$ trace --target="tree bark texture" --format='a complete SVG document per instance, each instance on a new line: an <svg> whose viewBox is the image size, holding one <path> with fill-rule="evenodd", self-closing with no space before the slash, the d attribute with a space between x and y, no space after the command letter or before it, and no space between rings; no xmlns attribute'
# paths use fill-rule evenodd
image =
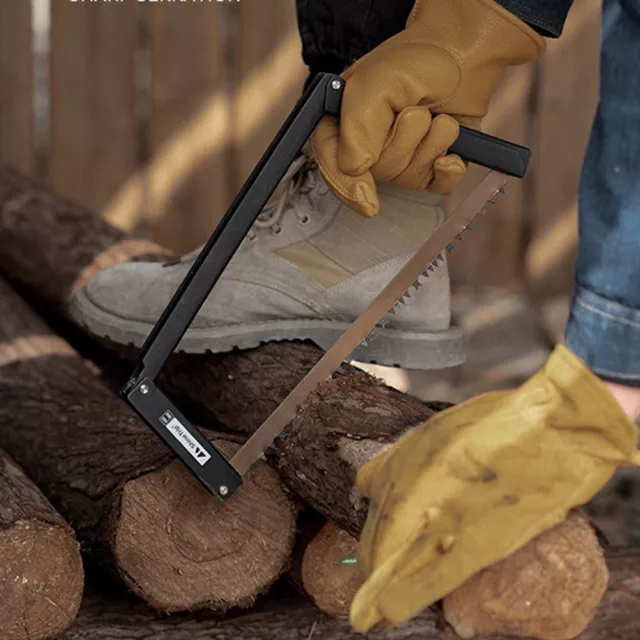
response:
<svg viewBox="0 0 640 640"><path fill-rule="evenodd" d="M343 365L334 378L309 399L297 418L271 452L270 460L287 484L312 506L353 535L358 535L366 516L367 503L354 487L354 477L358 467L409 428L427 419L441 407L438 402L428 405L389 388L351 366ZM64 313L73 292L99 268L131 259L129 250L121 250L133 241L91 213L58 197L31 180L3 170L0 174L0 270L47 308L53 307ZM278 405L321 356L321 351L310 344L268 344L258 349L212 356L174 355L163 372L162 384L181 406L197 410L194 418L213 416L232 432L251 434ZM142 257L160 259L167 254L146 244Z"/></svg>
<svg viewBox="0 0 640 640"><path fill-rule="evenodd" d="M15 274L17 283L30 290L48 305L59 308L92 274L111 263L136 259L165 259L169 254L153 242L129 237L97 216L52 193L40 184L12 170L1 168L0 173L0 245L6 271ZM29 274L24 280L19 274Z"/></svg>
<svg viewBox="0 0 640 640"><path fill-rule="evenodd" d="M77 614L83 594L84 574L80 550L73 531L39 490L10 457L0 450L0 637L4 640L34 640L51 637L64 631L71 625Z"/></svg>
<svg viewBox="0 0 640 640"><path fill-rule="evenodd" d="M52 333L6 283L0 282L0 444L25 470L77 532L86 547L105 565L115 569L134 591L158 609L170 611L208 607L224 610L232 606L247 606L287 568L295 536L295 509L273 470L262 462L232 500L225 504L208 494L129 408L89 371L68 344ZM238 446L207 433L227 455Z"/></svg>

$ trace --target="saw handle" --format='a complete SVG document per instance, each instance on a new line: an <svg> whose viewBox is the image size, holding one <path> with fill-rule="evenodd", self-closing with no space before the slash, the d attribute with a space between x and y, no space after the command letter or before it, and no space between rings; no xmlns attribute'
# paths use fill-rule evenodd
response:
<svg viewBox="0 0 640 640"><path fill-rule="evenodd" d="M527 170L531 155L531 151L526 147L461 125L458 138L449 149L449 153L458 155L466 162L475 164L518 178L523 178ZM345 83L340 77L334 75L334 80L329 87L325 104L325 113L340 119L341 109Z"/></svg>
<svg viewBox="0 0 640 640"><path fill-rule="evenodd" d="M510 142L461 125L458 139L449 149L449 153L458 155L465 161L483 166L520 179L525 176L531 155L531 151L526 147Z"/></svg>

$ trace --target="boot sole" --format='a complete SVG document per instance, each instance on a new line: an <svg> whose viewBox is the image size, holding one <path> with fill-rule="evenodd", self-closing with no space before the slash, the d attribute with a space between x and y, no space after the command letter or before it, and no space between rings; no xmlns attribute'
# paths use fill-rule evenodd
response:
<svg viewBox="0 0 640 640"><path fill-rule="evenodd" d="M348 327L349 323L324 320L288 320L219 327L193 327L189 329L177 347L175 352L192 353L220 353L255 348L270 342L291 341L311 341L324 350L328 350ZM354 351L350 359L361 362L419 370L432 370L455 366L463 363L465 358L462 332L454 327L440 332L407 332L391 329L378 329ZM119 344L140 347L152 329L152 325L144 322L119 318L96 306L81 289L73 298L70 308L70 314L75 322L93 334Z"/></svg>

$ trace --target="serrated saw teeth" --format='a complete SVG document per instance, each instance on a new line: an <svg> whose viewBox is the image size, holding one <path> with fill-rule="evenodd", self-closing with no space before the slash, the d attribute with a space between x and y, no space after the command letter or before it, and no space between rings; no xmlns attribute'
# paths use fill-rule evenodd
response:
<svg viewBox="0 0 640 640"><path fill-rule="evenodd" d="M487 202L487 204L494 204L505 194L509 187L509 186L508 182L506 184L496 191L496 192Z"/></svg>
<svg viewBox="0 0 640 640"><path fill-rule="evenodd" d="M426 283L420 281L420 277L428 278L439 266L445 262L445 256L450 254L456 249L455 240L462 242L464 238L464 234L473 229L479 220L480 215L485 215L488 213L489 205L495 204L502 195L506 192L508 185L504 185L488 200L487 200L482 208L455 237L455 239L448 243L442 251L428 266L404 293L399 298L395 304L388 312L387 317L383 318L377 323L372 331L360 344L358 348L363 347L367 347L377 337L376 331L380 329L387 329L390 321L389 316L395 316L399 306L406 303L407 298L411 295L410 291L412 287L417 291ZM442 551L446 553L446 540Z"/></svg>

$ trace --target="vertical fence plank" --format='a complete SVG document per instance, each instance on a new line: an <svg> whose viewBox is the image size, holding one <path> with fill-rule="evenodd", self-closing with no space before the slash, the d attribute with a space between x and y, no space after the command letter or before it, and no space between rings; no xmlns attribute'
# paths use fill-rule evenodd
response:
<svg viewBox="0 0 640 640"><path fill-rule="evenodd" d="M0 163L10 165L27 174L31 174L35 167L35 158L33 134L34 130L33 50L30 3L25 0L5 2L0 2Z"/></svg>
<svg viewBox="0 0 640 640"><path fill-rule="evenodd" d="M232 7L225 3L160 4L148 6L151 69L150 180L148 212L155 238L161 243L179 252L190 250L205 240L230 202L227 155L230 137L230 108L227 82L228 20Z"/></svg>
<svg viewBox="0 0 640 640"><path fill-rule="evenodd" d="M577 247L577 194L581 168L597 102L599 85L600 4L599 0L577 0L571 11L562 38L549 44L548 52L540 63L536 110L537 114L537 143L534 172L534 208L531 223L532 240L527 253L527 275L532 295L540 302L554 295L570 293L573 275L572 267Z"/></svg>
<svg viewBox="0 0 640 640"><path fill-rule="evenodd" d="M301 56L301 44L298 31L294 0L243 0L239 5L239 44L237 56L234 116L235 120L236 188L245 180L300 96L306 75L306 69Z"/></svg>
<svg viewBox="0 0 640 640"><path fill-rule="evenodd" d="M480 221L464 242L450 257L450 272L453 283L457 285L484 286L498 286L514 290L522 289L523 271L522 265L524 212L526 204L526 180L514 180L510 181L510 188L497 204L490 209L490 215ZM512 68L505 75L495 95L482 127L485 132L522 144L528 144L529 108L533 70L531 66Z"/></svg>
<svg viewBox="0 0 640 640"><path fill-rule="evenodd" d="M138 144L135 111L135 59L138 35L136 4L131 2L87 4L53 0L52 5L51 63L51 123L50 182L56 191L96 210L100 210L135 169L138 161Z"/></svg>

